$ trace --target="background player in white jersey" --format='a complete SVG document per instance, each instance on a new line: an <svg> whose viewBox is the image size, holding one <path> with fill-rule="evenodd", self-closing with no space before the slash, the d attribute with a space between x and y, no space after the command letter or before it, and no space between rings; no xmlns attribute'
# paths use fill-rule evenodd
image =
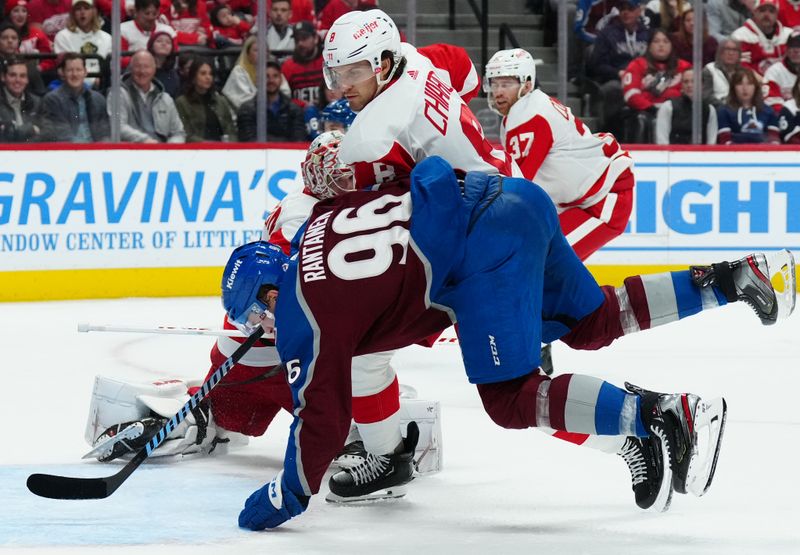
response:
<svg viewBox="0 0 800 555"><path fill-rule="evenodd" d="M535 67L533 57L522 48L496 52L486 65L484 85L490 108L502 116L501 139L504 148L516 161L525 177L543 188L556 205L562 229L568 241L581 260L585 260L594 252L624 231L632 209L633 161L612 135L606 133L594 134L560 102L534 87Z"/></svg>
<svg viewBox="0 0 800 555"><path fill-rule="evenodd" d="M342 144L340 155L341 161L354 167L357 185L361 187L408 177L415 164L432 155L441 156L459 171L478 171L509 176L518 171L508 155L490 144L485 138L481 127L466 103L478 90L479 81L471 61L463 48L439 44L418 49L401 41L396 26L389 16L379 10L347 13L335 21L326 38L323 53L323 70L328 87L342 92L357 115Z"/></svg>

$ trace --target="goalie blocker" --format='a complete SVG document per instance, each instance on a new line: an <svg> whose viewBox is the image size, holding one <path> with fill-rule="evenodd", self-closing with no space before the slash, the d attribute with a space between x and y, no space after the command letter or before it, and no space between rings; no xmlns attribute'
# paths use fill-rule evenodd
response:
<svg viewBox="0 0 800 555"><path fill-rule="evenodd" d="M193 384L177 379L166 379L148 383L131 383L99 375L95 379L84 438L93 448L83 458L95 458L103 462L137 452L189 398L188 390ZM246 445L249 441L247 436L226 430L217 424L207 404L201 403L167 438L151 456L171 456L213 452L224 453L230 448ZM403 434L411 420L418 423L420 436L414 456L418 474L437 473L442 467L442 440L439 402L404 397L400 401L400 426Z"/></svg>

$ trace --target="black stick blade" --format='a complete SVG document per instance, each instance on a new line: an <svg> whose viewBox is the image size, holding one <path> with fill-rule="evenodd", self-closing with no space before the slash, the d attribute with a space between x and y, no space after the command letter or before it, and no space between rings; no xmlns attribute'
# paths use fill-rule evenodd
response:
<svg viewBox="0 0 800 555"><path fill-rule="evenodd" d="M28 477L27 486L30 491L36 495L47 498L56 499L100 499L108 497L113 491L109 491L107 478L78 478L41 474L33 474Z"/></svg>

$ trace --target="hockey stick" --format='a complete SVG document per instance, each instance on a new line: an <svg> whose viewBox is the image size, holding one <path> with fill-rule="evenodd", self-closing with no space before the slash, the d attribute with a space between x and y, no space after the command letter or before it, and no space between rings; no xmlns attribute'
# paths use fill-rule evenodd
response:
<svg viewBox="0 0 800 555"><path fill-rule="evenodd" d="M76 330L81 333L96 332L149 333L156 334L179 335L218 336L233 337L245 337L247 336L238 330L232 329L218 329L198 327L189 327L160 325L153 327L113 324L101 324L79 323ZM266 334L264 338L271 338L273 334Z"/></svg>
<svg viewBox="0 0 800 555"><path fill-rule="evenodd" d="M96 332L147 333L152 334L183 335L238 337L246 337L240 331L233 329L222 329L160 325L156 326L137 326L121 324L99 324L79 323L76 330L81 333ZM445 331L435 342L434 346L451 345L458 346L459 342L454 333ZM274 334L264 334L264 339L274 339Z"/></svg>
<svg viewBox="0 0 800 555"><path fill-rule="evenodd" d="M30 491L39 496L54 499L98 499L107 498L117 490L122 484L151 454L164 440L208 394L257 341L265 331L259 327L228 359L213 372L200 388L187 402L121 470L112 476L97 478L80 478L41 474L33 474L28 477L27 486Z"/></svg>

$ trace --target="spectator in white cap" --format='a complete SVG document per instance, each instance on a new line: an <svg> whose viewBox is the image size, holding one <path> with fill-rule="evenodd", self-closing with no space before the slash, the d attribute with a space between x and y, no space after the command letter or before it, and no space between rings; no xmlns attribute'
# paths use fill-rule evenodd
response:
<svg viewBox="0 0 800 555"><path fill-rule="evenodd" d="M105 58L111 55L111 35L101 29L102 23L93 0L73 0L66 27L57 33L55 40L55 52L59 54L69 52L95 55ZM87 58L85 62L87 73L99 74L101 69L100 61L95 58ZM87 83L91 86L99 86L99 77L87 77Z"/></svg>
<svg viewBox="0 0 800 555"><path fill-rule="evenodd" d="M784 56L788 39L792 33L791 29L785 28L778 20L778 0L755 0L753 4L752 15L743 25L732 33L731 38L739 42L742 48L742 64L746 67L752 69L762 76L769 67Z"/></svg>

